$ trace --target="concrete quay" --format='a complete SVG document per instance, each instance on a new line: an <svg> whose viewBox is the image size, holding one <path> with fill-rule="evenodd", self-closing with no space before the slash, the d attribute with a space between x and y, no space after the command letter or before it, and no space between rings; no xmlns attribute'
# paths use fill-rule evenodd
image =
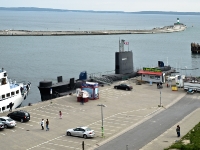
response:
<svg viewBox="0 0 200 150"><path fill-rule="evenodd" d="M179 25L167 26L160 28L154 28L150 30L103 30L85 31L38 31L20 30L0 30L0 36L67 36L84 35L109 35L126 34L149 34L164 33L168 33L184 31L186 28L186 26L181 24Z"/></svg>
<svg viewBox="0 0 200 150"><path fill-rule="evenodd" d="M156 84L150 85L148 83L140 85L135 85L135 79L129 79L131 80L121 81L133 86L133 90L129 91L117 90L113 88L113 85L109 86L99 87L100 95L100 100L91 100L83 105L77 102L77 99L75 94L43 102L20 108L19 109L30 111L31 119L29 122L22 123L18 122L16 127L0 131L1 149L24 150L39 150L43 149L66 150L82 150L82 140L85 144L85 150L92 150L120 135L150 118L156 114L167 108L179 100L186 95L185 91L181 89L177 91L173 91L165 85L163 85L161 100L163 107L157 107L160 103L160 89L157 89ZM174 137L170 141L174 141L176 137L175 128L175 124L173 127L161 135L156 139L142 148L143 150L150 149L162 149L172 144L170 142L163 142L164 138ZM90 139L85 139L77 137L66 136L66 129L77 127L78 126L89 126L90 128L95 130L96 136ZM195 126L198 119L194 120L193 118L199 114L194 112L190 117L186 117L180 124L182 128L187 129L183 132L189 131L193 126ZM107 106L103 108L104 122L104 132L105 137L101 138L101 109L97 104L103 104ZM50 131L41 130L40 120L49 118L50 123L49 127ZM59 111L61 110L63 114L63 118L59 120ZM1 116L7 116L6 112L0 115Z"/></svg>

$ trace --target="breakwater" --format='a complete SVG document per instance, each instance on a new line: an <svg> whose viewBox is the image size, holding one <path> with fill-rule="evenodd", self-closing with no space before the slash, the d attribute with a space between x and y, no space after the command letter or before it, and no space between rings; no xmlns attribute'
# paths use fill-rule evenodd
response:
<svg viewBox="0 0 200 150"><path fill-rule="evenodd" d="M154 28L150 30L103 30L85 31L39 31L21 30L0 30L0 36L67 36L84 35L109 35L126 34L151 34L164 33L168 33L184 31L186 28L186 26L182 24L178 25L166 26L159 28Z"/></svg>

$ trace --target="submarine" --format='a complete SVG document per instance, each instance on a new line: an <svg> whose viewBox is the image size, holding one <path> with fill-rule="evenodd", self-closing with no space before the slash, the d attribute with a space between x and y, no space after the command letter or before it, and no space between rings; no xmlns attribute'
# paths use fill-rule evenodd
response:
<svg viewBox="0 0 200 150"><path fill-rule="evenodd" d="M115 54L115 72L116 73L103 75L91 74L88 78L87 71L82 71L79 75L79 79L75 80L75 77L69 79L71 80L67 81L63 81L63 80L62 76L58 76L57 79L57 83L53 83L52 81L40 81L39 84L38 88L40 92L41 97L41 101L44 101L68 95L71 95L77 88L81 88L82 84L84 84L86 81L91 82L96 82L103 86L105 84L111 84L115 81L118 81L123 80L137 76L137 72L134 71L133 56L133 55L132 51L125 51L124 49L124 45L128 45L129 43L130 42L125 42L125 40L121 39L121 42L119 39L119 49Z"/></svg>

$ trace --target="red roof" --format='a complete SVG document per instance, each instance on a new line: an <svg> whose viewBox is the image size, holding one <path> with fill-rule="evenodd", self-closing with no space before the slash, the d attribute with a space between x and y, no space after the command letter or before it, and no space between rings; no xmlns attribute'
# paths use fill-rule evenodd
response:
<svg viewBox="0 0 200 150"><path fill-rule="evenodd" d="M148 71L140 70L136 73L140 74L153 75L155 75L162 76L162 72L156 72Z"/></svg>

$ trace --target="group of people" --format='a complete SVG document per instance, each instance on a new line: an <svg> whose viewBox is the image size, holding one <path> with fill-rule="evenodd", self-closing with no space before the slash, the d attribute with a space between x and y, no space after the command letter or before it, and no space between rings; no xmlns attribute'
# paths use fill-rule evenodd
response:
<svg viewBox="0 0 200 150"><path fill-rule="evenodd" d="M49 131L49 120L47 118L45 123L44 119L42 119L41 124L42 130L44 130L44 124L46 124L46 131ZM62 119L62 113L63 112L59 111L59 118Z"/></svg>
<svg viewBox="0 0 200 150"><path fill-rule="evenodd" d="M49 124L49 120L47 119L46 119L46 131L49 131L49 126L48 128ZM41 124L42 130L44 130L44 119L42 119Z"/></svg>

